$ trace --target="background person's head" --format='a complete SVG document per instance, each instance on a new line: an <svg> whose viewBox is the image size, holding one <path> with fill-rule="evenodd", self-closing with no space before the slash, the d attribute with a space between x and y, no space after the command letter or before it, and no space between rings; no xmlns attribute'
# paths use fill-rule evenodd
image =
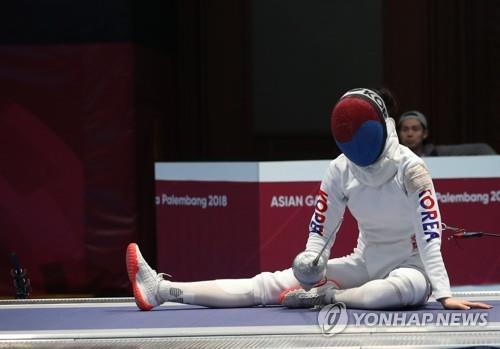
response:
<svg viewBox="0 0 500 349"><path fill-rule="evenodd" d="M398 121L398 136L401 144L405 145L417 154L423 153L423 147L424 143L428 136L428 124L425 115L418 111L408 111L401 115Z"/></svg>

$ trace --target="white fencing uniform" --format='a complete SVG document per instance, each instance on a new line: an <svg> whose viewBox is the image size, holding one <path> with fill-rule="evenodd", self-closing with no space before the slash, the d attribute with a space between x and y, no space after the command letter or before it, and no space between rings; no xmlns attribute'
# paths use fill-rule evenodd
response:
<svg viewBox="0 0 500 349"><path fill-rule="evenodd" d="M422 160L405 147L399 144L393 119L386 118L387 138L382 154L373 165L358 167L342 154L331 162L321 183L319 198L311 220L306 250L319 253L332 234L336 234L347 206L358 222L359 232L357 246L350 256L328 260L326 277L335 283L339 289L331 301L342 301L349 306L368 308L381 308L419 305L425 303L429 295L429 280L436 299L451 296L448 276L440 253L441 235L441 218L431 178ZM159 288L160 300L220 307L233 307L277 304L281 293L288 289L300 286L291 268L283 271L262 273L250 279L233 279L183 283L161 281ZM323 254L327 260L336 237L333 236Z"/></svg>
<svg viewBox="0 0 500 349"><path fill-rule="evenodd" d="M399 144L397 137L393 118L386 119L388 137L384 151L376 163L367 167L357 167L342 154L331 162L322 181L318 203L310 224L310 235L305 249L319 253L331 234L335 234L347 206L358 222L359 234L357 245L352 254L348 256L329 260L327 267L327 279L334 281L340 289L346 289L358 287L372 280L383 279L389 276L407 282L411 286L399 288L398 292L403 292L401 305L416 305L424 303L428 296L426 279L431 282L434 298L451 297L449 281L440 250L441 242L441 218L431 178L423 161L407 148ZM298 286L290 269L279 273L263 273L255 277L256 285L255 294L261 304L274 304L276 299L284 289ZM334 236L323 254L328 258L335 239ZM420 271L424 277L415 276L414 271Z"/></svg>

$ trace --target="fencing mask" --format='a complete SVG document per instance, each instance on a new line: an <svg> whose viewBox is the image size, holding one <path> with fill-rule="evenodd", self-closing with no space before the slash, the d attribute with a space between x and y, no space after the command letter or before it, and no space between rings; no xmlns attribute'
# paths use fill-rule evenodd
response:
<svg viewBox="0 0 500 349"><path fill-rule="evenodd" d="M377 161L384 149L387 137L386 120L389 116L383 99L375 92L369 89L363 88L349 90L349 91L342 96L333 109L331 116L331 130L336 143L340 150L344 153L347 158L355 164L363 167L371 165Z"/></svg>

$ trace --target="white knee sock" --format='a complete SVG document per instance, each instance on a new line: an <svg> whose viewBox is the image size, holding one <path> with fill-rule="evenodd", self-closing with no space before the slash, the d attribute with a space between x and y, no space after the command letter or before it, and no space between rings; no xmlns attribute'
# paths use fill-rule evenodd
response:
<svg viewBox="0 0 500 349"><path fill-rule="evenodd" d="M179 282L161 281L159 289L159 295L165 301L199 305L213 307L245 307L257 305L258 302L254 296L254 285L252 279L224 279L220 280L193 282Z"/></svg>

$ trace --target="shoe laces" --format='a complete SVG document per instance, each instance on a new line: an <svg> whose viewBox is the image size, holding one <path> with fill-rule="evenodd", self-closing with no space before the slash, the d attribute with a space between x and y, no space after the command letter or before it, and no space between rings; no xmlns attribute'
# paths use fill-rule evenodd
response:
<svg viewBox="0 0 500 349"><path fill-rule="evenodd" d="M159 291L161 281L163 281L167 278L172 278L172 275L165 273L157 273L155 277L156 279L156 285L155 298L157 302L162 303L166 300L164 300L162 299ZM156 273L156 271L154 270L152 271Z"/></svg>
<svg viewBox="0 0 500 349"><path fill-rule="evenodd" d="M157 273L157 277L160 281L165 279L168 278L172 278L172 275L171 275L167 273Z"/></svg>

